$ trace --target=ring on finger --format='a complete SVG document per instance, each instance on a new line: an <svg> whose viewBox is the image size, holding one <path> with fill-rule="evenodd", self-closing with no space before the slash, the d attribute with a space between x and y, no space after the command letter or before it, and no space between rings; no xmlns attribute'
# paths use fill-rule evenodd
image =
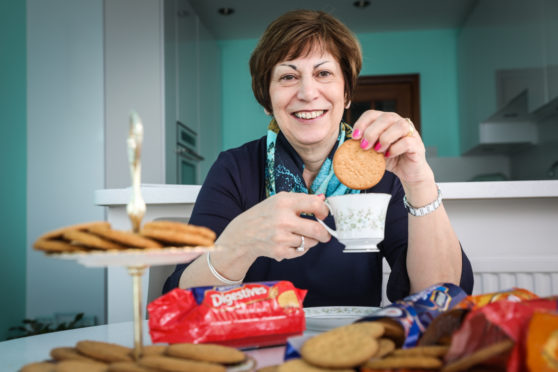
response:
<svg viewBox="0 0 558 372"><path fill-rule="evenodd" d="M407 134L408 137L412 137L414 134L415 130L414 125L410 119L411 118L405 118L409 124L409 132Z"/></svg>
<svg viewBox="0 0 558 372"><path fill-rule="evenodd" d="M303 235L301 235L301 242L300 247L299 245L296 249L296 251L300 252L304 252L305 250L305 239Z"/></svg>

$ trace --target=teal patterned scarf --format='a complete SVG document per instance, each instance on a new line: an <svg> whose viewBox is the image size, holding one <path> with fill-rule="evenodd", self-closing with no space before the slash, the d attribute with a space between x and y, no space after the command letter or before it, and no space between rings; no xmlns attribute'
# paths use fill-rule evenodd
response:
<svg viewBox="0 0 558 372"><path fill-rule="evenodd" d="M308 190L302 176L304 165L303 161L281 132L274 118L268 126L267 139L267 155L265 171L265 177L266 197L272 196L278 192L283 191L317 194L323 194L327 197L334 195L340 195L352 193L358 193L361 191L351 189L342 184L333 173L332 159L336 149L340 145L344 142L346 138L351 136L352 129L348 124L341 122L338 140L333 149L322 165L317 176Z"/></svg>

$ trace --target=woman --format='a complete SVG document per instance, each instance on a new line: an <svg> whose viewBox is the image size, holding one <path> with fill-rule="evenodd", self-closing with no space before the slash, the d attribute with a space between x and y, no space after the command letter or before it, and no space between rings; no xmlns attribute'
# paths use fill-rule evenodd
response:
<svg viewBox="0 0 558 372"><path fill-rule="evenodd" d="M450 282L460 285L468 292L472 291L473 278L470 264L462 250L443 206L439 202L439 193L433 173L426 160L424 144L410 121L394 113L367 110L354 124L352 129L341 121L345 109L349 107L353 90L362 64L360 45L351 32L339 21L324 12L299 10L286 13L271 24L261 38L250 59L253 91L257 100L272 117L267 136L221 154L209 173L195 204L190 223L209 227L217 233L216 245L222 249L200 257L188 265L179 265L165 284L164 292L176 287L183 288L206 285L218 285L271 280L289 280L299 288L308 289L304 306L358 305L378 306L381 300L382 282L382 256L392 266L387 288L388 298L393 301L440 282ZM343 247L314 218L324 219L331 226L333 221L324 202L325 197L356 192L341 184L333 174L331 159L338 146L350 136L361 141L361 147L385 153L387 171L379 184L366 191L392 194L386 218L385 240L379 244L380 253L342 253ZM430 210L439 205L434 211L425 214L413 207L430 206ZM403 201L404 194L410 206L409 212L420 216L409 215Z"/></svg>

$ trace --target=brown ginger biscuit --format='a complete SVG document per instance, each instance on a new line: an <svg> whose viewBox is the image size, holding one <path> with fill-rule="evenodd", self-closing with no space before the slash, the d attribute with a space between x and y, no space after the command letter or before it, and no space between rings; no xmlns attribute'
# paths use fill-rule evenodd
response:
<svg viewBox="0 0 558 372"><path fill-rule="evenodd" d="M302 346L300 353L303 359L307 362L315 366L329 368L353 368L363 363L370 358L377 352L378 344L376 338L383 333L383 327L372 322L363 322L340 327L315 336L307 340Z"/></svg>
<svg viewBox="0 0 558 372"><path fill-rule="evenodd" d="M402 356L400 357L409 356L430 356L434 357L441 358L446 354L449 349L449 346L443 345L427 345L423 346L418 346L406 349L397 349L393 351L390 356Z"/></svg>
<svg viewBox="0 0 558 372"><path fill-rule="evenodd" d="M74 360L66 360L57 363L54 371L57 372L108 372L108 366L103 363L93 362Z"/></svg>
<svg viewBox="0 0 558 372"><path fill-rule="evenodd" d="M384 358L372 359L365 363L364 368L371 369L397 369L402 368L425 369L435 369L440 368L443 364L441 360L437 358L429 356L408 356L404 357L392 356L391 355Z"/></svg>
<svg viewBox="0 0 558 372"><path fill-rule="evenodd" d="M58 347L50 350L50 355L53 359L58 361L69 360L79 360L93 362L98 362L98 361L82 354L75 348L71 347Z"/></svg>
<svg viewBox="0 0 558 372"><path fill-rule="evenodd" d="M216 363L223 364L235 364L243 362L246 358L246 355L241 351L231 347L214 344L203 344L181 343L168 345L166 352L167 355L179 358Z"/></svg>
<svg viewBox="0 0 558 372"><path fill-rule="evenodd" d="M124 245L128 247L141 248L161 248L164 246L155 240L144 237L139 234L127 231L115 230L101 226L93 226L87 229L91 233L97 235L105 239Z"/></svg>
<svg viewBox="0 0 558 372"><path fill-rule="evenodd" d="M30 363L23 366L19 371L22 372L54 372L56 367L56 364L48 362L33 362L35 363Z"/></svg>
<svg viewBox="0 0 558 372"><path fill-rule="evenodd" d="M383 154L377 152L373 149L367 150L360 149L360 141L351 139L347 139L344 143L339 146L333 157L333 170L339 181L348 187L353 189L362 190L370 188L376 185L381 179L385 172L385 159Z"/></svg>
<svg viewBox="0 0 558 372"><path fill-rule="evenodd" d="M465 371L470 369L474 366L506 352L513 348L514 344L513 340L505 340L485 347L476 351L469 355L447 364L442 368L441 372L448 372Z"/></svg>
<svg viewBox="0 0 558 372"><path fill-rule="evenodd" d="M405 333L401 325L395 321L388 318L384 318L374 321L380 324L384 327L384 332L383 337L391 339L396 343L396 347L401 347L405 340Z"/></svg>
<svg viewBox="0 0 558 372"><path fill-rule="evenodd" d="M267 366L260 368L257 369L256 372L278 372L278 369L279 365L269 365L271 366Z"/></svg>
<svg viewBox="0 0 558 372"><path fill-rule="evenodd" d="M142 366L135 362L114 362L116 363L111 363L108 367L108 372L157 372L157 370L148 367Z"/></svg>
<svg viewBox="0 0 558 372"><path fill-rule="evenodd" d="M126 248L121 245L102 238L93 234L87 232L75 230L71 230L64 233L63 237L68 240L87 247L104 250L121 250Z"/></svg>
<svg viewBox="0 0 558 372"><path fill-rule="evenodd" d="M37 240L41 240L58 239L62 238L65 232L73 230L83 231L93 226L110 228L110 223L105 221L95 221L93 222L89 222L76 224L67 226L50 231L40 236Z"/></svg>
<svg viewBox="0 0 558 372"><path fill-rule="evenodd" d="M176 221L170 221L160 220L158 221L151 221L144 224L143 229L160 229L177 231L199 235L203 236L209 239L214 240L216 239L216 234L210 229L206 227L193 225Z"/></svg>
<svg viewBox="0 0 558 372"><path fill-rule="evenodd" d="M74 252L85 251L85 249L78 245L72 244L64 240L58 239L40 239L35 241L33 245L34 249L43 251L47 253L55 253Z"/></svg>
<svg viewBox="0 0 558 372"><path fill-rule="evenodd" d="M184 246L211 246L214 244L214 240L206 237L207 236L198 235L194 233L176 230L153 228L143 228L140 233L144 236L164 242L168 244Z"/></svg>
<svg viewBox="0 0 558 372"><path fill-rule="evenodd" d="M189 360L165 356L146 356L139 359L139 364L143 366L169 372L179 371L200 372L226 372L226 367L222 365L213 363Z"/></svg>
<svg viewBox="0 0 558 372"><path fill-rule="evenodd" d="M142 356L155 355L164 355L168 346L165 344L156 344L154 345L149 345L143 346L142 351Z"/></svg>
<svg viewBox="0 0 558 372"><path fill-rule="evenodd" d="M354 369L350 368L351 369L334 369L315 366L306 362L302 359L291 359L277 367L277 372L338 372L354 372Z"/></svg>
<svg viewBox="0 0 558 372"><path fill-rule="evenodd" d="M131 352L131 348L116 344L98 341L84 340L86 341L79 341L76 345L76 349L81 353L97 360L105 362L132 361Z"/></svg>
<svg viewBox="0 0 558 372"><path fill-rule="evenodd" d="M388 338L382 338L378 339L378 351L374 354L373 358L381 358L389 354L393 351L395 350L395 342L392 340Z"/></svg>

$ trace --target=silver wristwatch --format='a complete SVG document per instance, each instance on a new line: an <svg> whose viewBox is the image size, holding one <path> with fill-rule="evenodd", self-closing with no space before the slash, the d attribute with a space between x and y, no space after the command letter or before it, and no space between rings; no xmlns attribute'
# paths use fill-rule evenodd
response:
<svg viewBox="0 0 558 372"><path fill-rule="evenodd" d="M442 196L441 191L437 184L438 195L436 200L429 204L419 208L416 208L410 205L405 195L403 198L404 205L410 215L419 217L426 215L432 212L438 208L441 204L442 200Z"/></svg>

